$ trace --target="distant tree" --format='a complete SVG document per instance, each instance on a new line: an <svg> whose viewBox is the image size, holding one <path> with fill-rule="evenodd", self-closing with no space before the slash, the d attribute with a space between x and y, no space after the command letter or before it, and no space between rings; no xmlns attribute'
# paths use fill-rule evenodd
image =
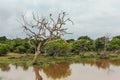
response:
<svg viewBox="0 0 120 80"><path fill-rule="evenodd" d="M27 18L23 15L22 17L23 21L22 27L23 25L24 30L26 33L26 35L28 35L30 39L40 40L40 43L38 45L37 50L36 50L34 59L33 64L36 64L37 62L37 60L39 56L40 55L43 48L48 40L52 40L55 36L60 36L68 33L65 31L68 29L63 27L66 23L67 22L69 21L73 23L70 19L71 18L64 18L66 17L66 13L64 12L61 13L59 13L57 18L53 19L52 13L51 15L50 13L49 18L41 17L43 18L38 17L38 15L35 15L33 12L33 19L32 23L30 20L30 22L25 19Z"/></svg>
<svg viewBox="0 0 120 80"><path fill-rule="evenodd" d="M31 44L30 46L29 39L25 39L18 38L11 40L6 43L9 44L9 50L10 52L23 53L27 53L25 54L30 53L34 53L34 49L35 50L33 46ZM32 40L33 42L35 41L33 40ZM34 44L35 44L35 43L34 42Z"/></svg>
<svg viewBox="0 0 120 80"><path fill-rule="evenodd" d="M3 56L7 54L8 50L8 45L4 44L1 44L0 42L0 56Z"/></svg>
<svg viewBox="0 0 120 80"><path fill-rule="evenodd" d="M81 52L92 51L94 50L94 47L93 40L88 37L84 36L86 37L83 36L81 37L76 41L73 43L73 47L72 52L79 53Z"/></svg>
<svg viewBox="0 0 120 80"><path fill-rule="evenodd" d="M66 40L68 43L71 43L75 41L74 39L70 39Z"/></svg>
<svg viewBox="0 0 120 80"><path fill-rule="evenodd" d="M98 52L99 54L100 52L100 58L109 58L109 53L108 55L107 51L109 44L110 40L110 36L108 34L103 37L96 39L95 44L96 49Z"/></svg>
<svg viewBox="0 0 120 80"><path fill-rule="evenodd" d="M15 52L20 53L18 49L18 46L21 46L23 44L23 40L19 38L18 38L11 40L11 41L9 45L10 45L10 50L11 52Z"/></svg>
<svg viewBox="0 0 120 80"><path fill-rule="evenodd" d="M87 40L91 40L91 38L87 36L80 36L78 39L78 40L83 39Z"/></svg>
<svg viewBox="0 0 120 80"><path fill-rule="evenodd" d="M62 55L66 55L66 52L67 54L70 50L70 46L69 45L65 40L61 39L54 39L56 40L49 41L47 42L45 48L44 46L44 50L47 54L48 55L55 57L56 56Z"/></svg>
<svg viewBox="0 0 120 80"><path fill-rule="evenodd" d="M22 46L17 46L15 50L13 50L17 53L25 53L26 52L26 48L25 47L21 45Z"/></svg>
<svg viewBox="0 0 120 80"><path fill-rule="evenodd" d="M120 35L118 36L113 37L113 40L115 38L120 39Z"/></svg>
<svg viewBox="0 0 120 80"><path fill-rule="evenodd" d="M95 41L95 45L96 51L100 51L104 49L104 43L105 37L100 37L102 38L97 38Z"/></svg>
<svg viewBox="0 0 120 80"><path fill-rule="evenodd" d="M6 36L1 36L0 38L0 42L5 41L7 40Z"/></svg>
<svg viewBox="0 0 120 80"><path fill-rule="evenodd" d="M115 50L119 50L120 48L120 36L117 36L113 37L113 38L110 42L108 48L110 51Z"/></svg>
<svg viewBox="0 0 120 80"><path fill-rule="evenodd" d="M97 51L101 51L101 50L106 52L107 48L108 48L109 40L110 42L109 36L105 36L103 37L97 38L95 41L95 47Z"/></svg>

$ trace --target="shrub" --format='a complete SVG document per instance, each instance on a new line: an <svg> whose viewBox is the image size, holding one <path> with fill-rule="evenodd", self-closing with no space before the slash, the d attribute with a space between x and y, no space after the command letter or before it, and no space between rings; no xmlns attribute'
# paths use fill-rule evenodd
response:
<svg viewBox="0 0 120 80"><path fill-rule="evenodd" d="M20 45L21 46L17 46L15 49L15 52L18 53L25 53L26 52L26 48L25 47Z"/></svg>
<svg viewBox="0 0 120 80"><path fill-rule="evenodd" d="M4 44L1 44L0 42L0 56L3 56L7 54L8 50L8 45Z"/></svg>
<svg viewBox="0 0 120 80"><path fill-rule="evenodd" d="M59 39L57 40L49 41L46 45L44 49L44 50L47 54L48 55L55 56L64 55L70 50L70 46L69 45L65 40Z"/></svg>

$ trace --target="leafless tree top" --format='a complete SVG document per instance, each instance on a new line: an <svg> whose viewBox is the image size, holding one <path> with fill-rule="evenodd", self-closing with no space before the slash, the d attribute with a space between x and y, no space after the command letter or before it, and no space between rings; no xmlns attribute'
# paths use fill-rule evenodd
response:
<svg viewBox="0 0 120 80"><path fill-rule="evenodd" d="M26 15L22 15L23 22L22 27L23 25L24 30L29 37L32 38L41 40L50 39L51 39L56 36L60 36L65 34L67 33L66 30L68 29L63 27L66 23L67 22L69 21L73 23L70 19L71 18L66 18L66 13L65 12L59 13L56 19L54 19L51 13L48 18L44 17L37 17L39 16L33 13L32 16L32 22L28 22L25 16Z"/></svg>

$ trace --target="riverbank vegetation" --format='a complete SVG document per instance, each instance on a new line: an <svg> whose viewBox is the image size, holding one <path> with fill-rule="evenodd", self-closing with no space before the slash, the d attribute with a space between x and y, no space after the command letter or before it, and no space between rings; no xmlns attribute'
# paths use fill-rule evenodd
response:
<svg viewBox="0 0 120 80"><path fill-rule="evenodd" d="M49 65L61 62L75 63L76 62L95 62L101 60L99 57L100 56L91 57L87 55L91 53L88 52L86 54L85 52L85 57L82 57L78 55L61 56L55 57L49 56L45 56L43 55L39 57L38 61L38 65L43 66L49 66ZM0 56L0 65L5 64L14 64L22 66L32 66L33 62L34 55L33 54L29 55L23 54L13 53L9 53L5 56ZM108 59L101 59L103 60L118 61L120 60L120 55L117 55L117 57L113 57L113 55Z"/></svg>
<svg viewBox="0 0 120 80"><path fill-rule="evenodd" d="M53 57L57 56L74 55L79 55L84 57L84 53L87 52L89 52L91 57L97 54L98 55L103 55L101 54L105 52L104 51L109 54L111 53L118 54L119 56L120 52L120 36L115 36L111 39L108 40L106 44L106 38L105 36L98 38L95 40L94 40L87 36L82 36L80 37L76 40L73 39L65 40L59 37L57 37L52 40L48 41L45 45L44 49L42 51L42 55L49 56L53 56ZM0 56L4 56L5 55L9 52L11 52L23 54L34 54L35 52L35 50L37 46L40 41L33 40L35 39L30 40L27 38L23 39L19 38L13 39L8 39L4 36L3 36L1 37L0 38Z"/></svg>
<svg viewBox="0 0 120 80"><path fill-rule="evenodd" d="M42 53L38 61L40 65L44 64L45 65L61 61L75 62L83 60L90 60L105 59L116 60L120 59L120 36L115 36L111 39L110 39L106 42L106 38L105 36L98 38L95 40L94 40L87 36L82 36L75 40L73 39L65 40L59 37L57 37L52 40L47 42L43 50L42 49ZM19 38L13 39L8 39L4 36L0 37L0 63L4 62L9 63L23 63L32 64L33 56L33 55L35 52L36 47L40 41L33 40L29 40L28 38L23 39Z"/></svg>

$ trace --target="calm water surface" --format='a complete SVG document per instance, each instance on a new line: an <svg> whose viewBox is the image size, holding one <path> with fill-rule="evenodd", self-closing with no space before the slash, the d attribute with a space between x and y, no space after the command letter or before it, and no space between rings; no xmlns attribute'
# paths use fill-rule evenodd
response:
<svg viewBox="0 0 120 80"><path fill-rule="evenodd" d="M23 66L19 66L16 64L0 64L0 80L120 80L120 61L112 61L104 60L101 60L97 61L87 61L86 63L86 61L75 63L71 63L73 64L62 62L63 63L58 63L45 67L35 66L31 66L29 67L25 65Z"/></svg>

